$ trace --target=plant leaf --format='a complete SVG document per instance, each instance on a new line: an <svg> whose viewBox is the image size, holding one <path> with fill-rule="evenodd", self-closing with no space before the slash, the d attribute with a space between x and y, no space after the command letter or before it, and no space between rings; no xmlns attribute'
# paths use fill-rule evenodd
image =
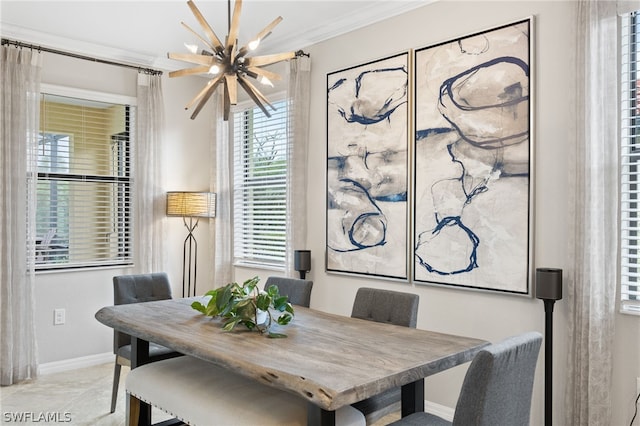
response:
<svg viewBox="0 0 640 426"><path fill-rule="evenodd" d="M232 317L223 323L223 330L226 331L231 331L236 325L242 321L242 318L238 317Z"/></svg>
<svg viewBox="0 0 640 426"><path fill-rule="evenodd" d="M267 311L271 303L271 298L269 294L264 292L262 292L257 296L256 301L256 307L261 310L266 311Z"/></svg>
<svg viewBox="0 0 640 426"><path fill-rule="evenodd" d="M292 315L294 315L294 309L292 304L287 302L285 310Z"/></svg>
<svg viewBox="0 0 640 426"><path fill-rule="evenodd" d="M206 314L206 310L205 306L201 303L197 301L194 301L191 305L192 308L204 314Z"/></svg>
<svg viewBox="0 0 640 426"><path fill-rule="evenodd" d="M285 312L277 318L276 322L280 325L286 325L291 321L293 317L290 313L286 312Z"/></svg>
<svg viewBox="0 0 640 426"><path fill-rule="evenodd" d="M281 333L269 332L268 335L269 338L285 338L288 336L285 334Z"/></svg>

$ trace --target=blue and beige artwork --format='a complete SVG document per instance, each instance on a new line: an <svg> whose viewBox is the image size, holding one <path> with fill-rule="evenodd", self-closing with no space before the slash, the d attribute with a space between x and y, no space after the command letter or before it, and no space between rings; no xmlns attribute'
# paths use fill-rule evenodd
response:
<svg viewBox="0 0 640 426"><path fill-rule="evenodd" d="M415 51L415 157L414 280L517 293L528 293L529 262L530 156L530 113L529 20L423 49Z"/></svg>
<svg viewBox="0 0 640 426"><path fill-rule="evenodd" d="M407 193L408 147L407 139L408 95L408 53L399 55L327 75L327 266L328 271L342 272L407 279L407 237L408 215Z"/></svg>

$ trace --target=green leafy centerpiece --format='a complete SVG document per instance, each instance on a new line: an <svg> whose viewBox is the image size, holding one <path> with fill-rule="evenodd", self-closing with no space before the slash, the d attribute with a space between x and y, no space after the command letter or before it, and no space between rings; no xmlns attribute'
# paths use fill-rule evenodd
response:
<svg viewBox="0 0 640 426"><path fill-rule="evenodd" d="M280 325L287 325L293 319L294 311L292 306L287 297L279 294L279 290L276 285L272 285L264 291L259 290L257 286L259 278L255 277L246 281L241 285L234 282L208 292L204 296L211 296L206 305L197 300L192 303L191 307L207 316L223 318L222 328L226 331L231 331L239 324L244 325L247 329L262 332L273 338L287 337L286 334L269 331L276 315L275 322Z"/></svg>

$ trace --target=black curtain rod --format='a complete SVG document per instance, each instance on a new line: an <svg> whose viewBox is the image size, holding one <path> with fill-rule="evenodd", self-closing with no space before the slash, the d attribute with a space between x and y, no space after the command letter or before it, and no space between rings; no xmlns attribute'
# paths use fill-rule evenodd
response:
<svg viewBox="0 0 640 426"><path fill-rule="evenodd" d="M26 43L18 41L2 38L1 43L3 45L12 45L20 48L24 48L66 56L78 59L87 60L93 62L135 69L146 74L155 75L163 75L162 71L152 69L133 65L116 62L68 52L58 50Z"/></svg>

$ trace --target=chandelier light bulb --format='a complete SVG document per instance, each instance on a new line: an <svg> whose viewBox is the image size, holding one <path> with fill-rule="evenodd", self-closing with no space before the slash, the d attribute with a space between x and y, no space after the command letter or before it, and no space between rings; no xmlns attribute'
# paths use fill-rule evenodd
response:
<svg viewBox="0 0 640 426"><path fill-rule="evenodd" d="M274 87L274 85L266 76L262 76L260 80L260 83L267 86Z"/></svg>
<svg viewBox="0 0 640 426"><path fill-rule="evenodd" d="M198 49L198 46L194 44L190 44L185 42L184 45L192 54L196 54Z"/></svg>
<svg viewBox="0 0 640 426"><path fill-rule="evenodd" d="M249 49L253 51L254 50L258 47L260 43L260 39L258 38L249 42L248 45L247 45Z"/></svg>
<svg viewBox="0 0 640 426"><path fill-rule="evenodd" d="M209 69L209 74L216 75L220 72L220 68L218 65L214 64Z"/></svg>

